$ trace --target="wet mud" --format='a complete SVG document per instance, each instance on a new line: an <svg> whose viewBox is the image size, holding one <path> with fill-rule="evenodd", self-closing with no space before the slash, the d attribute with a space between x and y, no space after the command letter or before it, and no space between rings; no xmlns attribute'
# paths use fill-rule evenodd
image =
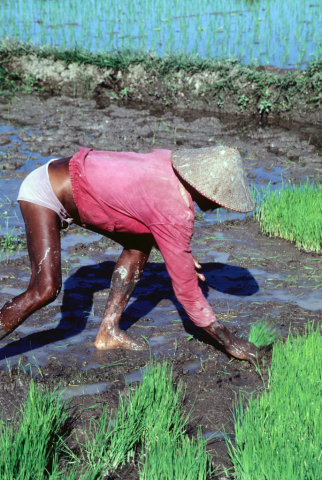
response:
<svg viewBox="0 0 322 480"><path fill-rule="evenodd" d="M0 395L3 418L12 418L17 407L25 398L31 376L41 385L61 388L75 407L74 419L78 436L82 438L83 422L98 417L106 403L112 408L117 407L119 391L124 393L126 383L140 382L151 357L170 359L174 366L174 378L183 380L186 386L185 408L187 412L195 405L189 432L193 436L200 425L213 455L213 463L220 473L230 466L224 436L233 436L233 411L235 394L260 392L263 382L253 366L231 358L211 338L192 324L176 299L160 253L152 251L143 275L122 318L121 327L136 338L144 338L149 348L142 353L123 350L97 351L93 344L108 296L112 272L122 248L109 239L74 226L62 233L62 255L63 289L55 302L35 313L10 336L0 341ZM172 111L138 110L112 105L105 109L96 109L94 101L64 97L45 100L33 95L21 95L8 105L0 104L0 236L12 231L20 242L17 249L0 253L0 305L27 288L30 275L30 265L25 247L23 223L16 200L19 185L28 172L52 158L74 155L79 145L107 150L147 152L154 148L191 148L222 144L238 147L245 161L249 179L259 188L271 182L273 188L280 188L282 181L296 183L309 179L319 181L322 173L321 138L314 126L259 125L226 117L204 116L194 113L182 115ZM320 324L322 305L322 264L320 255L299 250L284 240L263 236L256 221L251 216L221 211L203 216L197 211L192 247L193 253L200 263L207 282L201 287L219 319L237 335L247 337L252 323L264 319L274 324L284 338L290 330L302 332L309 320ZM121 478L138 479L136 470L127 467L118 472ZM270 359L268 352L263 369L264 382ZM76 447L71 436L70 448ZM227 478L218 473L217 478ZM94 405L90 410L81 410Z"/></svg>

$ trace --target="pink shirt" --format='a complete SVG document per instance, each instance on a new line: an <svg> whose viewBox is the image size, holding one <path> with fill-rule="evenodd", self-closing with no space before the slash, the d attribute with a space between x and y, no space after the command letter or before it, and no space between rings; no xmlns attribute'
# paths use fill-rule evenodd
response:
<svg viewBox="0 0 322 480"><path fill-rule="evenodd" d="M173 170L170 150L154 150L147 154L141 154L130 152L121 152L97 151L80 147L80 151L70 160L70 172L74 198L82 221L85 225L97 227L108 232L123 232L139 234L152 234L165 262L176 296L193 322L198 326L205 327L216 321L216 317L199 287L190 247L194 221L194 209L191 197L187 192L190 206L187 205L180 191L180 183Z"/></svg>

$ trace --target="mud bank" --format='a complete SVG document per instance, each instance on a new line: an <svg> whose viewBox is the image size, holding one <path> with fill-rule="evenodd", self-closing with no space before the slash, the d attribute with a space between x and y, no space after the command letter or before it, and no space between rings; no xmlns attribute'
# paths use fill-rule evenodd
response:
<svg viewBox="0 0 322 480"><path fill-rule="evenodd" d="M0 76L0 88L4 91L37 91L46 96L64 95L74 97L94 98L99 108L104 108L116 101L123 104L149 106L170 107L182 110L196 110L217 113L232 114L240 116L251 115L261 118L269 117L283 120L318 124L322 124L322 115L320 107L322 100L322 62L313 62L304 70L284 70L269 66L244 66L233 60L208 60L196 57L176 56L162 58L152 54L131 52L108 54L90 54L78 50L62 51L47 47L39 47L22 44L3 42L0 46L1 71Z"/></svg>
<svg viewBox="0 0 322 480"><path fill-rule="evenodd" d="M6 178L11 175L22 178L38 164L53 157L61 157L74 155L80 146L104 150L149 152L154 148L170 149L203 147L218 144L230 145L239 149L249 169L253 169L248 178L260 184L270 181L279 183L282 177L295 183L307 177L321 179L322 145L319 127L307 125L298 126L294 125L285 126L263 125L244 119L228 116L217 117L211 114L205 115L197 111L179 112L174 110L138 109L119 106L116 101L104 109L97 109L95 100L62 96L45 99L39 94L34 95L20 93L8 102L0 103L0 143L1 147L0 170L5 172Z"/></svg>

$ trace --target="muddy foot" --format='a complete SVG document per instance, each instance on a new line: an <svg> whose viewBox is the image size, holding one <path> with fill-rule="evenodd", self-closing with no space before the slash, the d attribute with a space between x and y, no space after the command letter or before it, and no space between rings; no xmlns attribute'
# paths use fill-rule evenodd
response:
<svg viewBox="0 0 322 480"><path fill-rule="evenodd" d="M144 350L148 347L146 345L143 341L141 342L133 339L124 332L120 330L116 331L111 329L108 333L104 332L105 333L99 333L96 338L94 343L96 348L100 350L105 350L119 348L123 348L136 351L140 350Z"/></svg>

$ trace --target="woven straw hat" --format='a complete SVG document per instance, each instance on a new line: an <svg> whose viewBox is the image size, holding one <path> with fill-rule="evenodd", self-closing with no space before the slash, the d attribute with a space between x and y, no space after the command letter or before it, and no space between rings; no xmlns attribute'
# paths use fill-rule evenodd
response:
<svg viewBox="0 0 322 480"><path fill-rule="evenodd" d="M255 207L240 154L237 149L221 146L207 148L177 150L173 152L171 157L174 168L180 175L184 179L200 193L209 199L226 208L240 212L251 212Z"/></svg>

